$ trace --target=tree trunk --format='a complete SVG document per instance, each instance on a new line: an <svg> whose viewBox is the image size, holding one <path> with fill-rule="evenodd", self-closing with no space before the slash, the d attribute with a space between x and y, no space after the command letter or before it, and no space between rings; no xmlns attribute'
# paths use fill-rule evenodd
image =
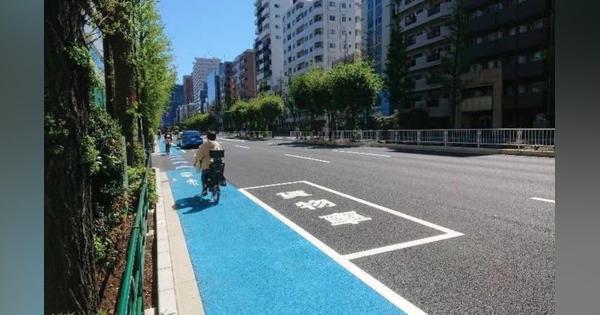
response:
<svg viewBox="0 0 600 315"><path fill-rule="evenodd" d="M111 42L108 38L109 34L105 34L103 38L104 64L105 85L106 97L106 105L107 111L112 117L116 117L117 114L114 102L114 97L115 93L114 88L114 73L112 49L110 43Z"/></svg>
<svg viewBox="0 0 600 315"><path fill-rule="evenodd" d="M117 33L110 37L111 41L110 45L112 49L114 61L114 72L115 96L114 100L115 112L114 118L121 124L122 131L126 139L127 159L128 165L133 165L135 158L135 146L138 141L138 128L134 113L137 100L137 93L134 84L135 79L133 65L129 59L132 58L133 45L120 33Z"/></svg>
<svg viewBox="0 0 600 315"><path fill-rule="evenodd" d="M61 126L49 124L45 126L45 144L44 197L45 201L44 258L45 267L44 278L45 314L61 313L94 314L97 306L92 216L89 166L82 163L85 152L84 138L87 134L88 113L90 108L91 70L88 64L79 64L70 56L69 52L74 52L73 47L86 47L83 35L84 16L80 13L85 9L85 1L46 0L45 9L45 55L44 70L45 114L55 121L65 123Z"/></svg>

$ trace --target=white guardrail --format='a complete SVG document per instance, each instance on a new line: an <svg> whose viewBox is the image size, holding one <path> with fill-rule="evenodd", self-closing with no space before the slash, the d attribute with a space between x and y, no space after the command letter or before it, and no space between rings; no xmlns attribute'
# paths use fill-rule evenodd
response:
<svg viewBox="0 0 600 315"><path fill-rule="evenodd" d="M491 146L509 146L521 148L529 146L540 147L554 147L555 143L555 128L501 128L499 129L442 129L420 130L336 130L331 133L331 139L337 141L372 141L409 144L429 144L456 145ZM330 135L323 132L301 131L291 131L289 136L301 140L328 140Z"/></svg>
<svg viewBox="0 0 600 315"><path fill-rule="evenodd" d="M235 131L233 132L220 132L221 136L236 137L248 138L253 139L272 138L272 132L270 131Z"/></svg>

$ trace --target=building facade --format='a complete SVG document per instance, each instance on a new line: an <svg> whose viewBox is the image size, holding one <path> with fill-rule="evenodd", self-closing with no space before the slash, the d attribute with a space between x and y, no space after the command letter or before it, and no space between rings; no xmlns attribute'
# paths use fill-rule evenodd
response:
<svg viewBox="0 0 600 315"><path fill-rule="evenodd" d="M256 59L256 87L257 91L280 91L284 81L283 54L283 32L282 17L292 5L292 0L255 0L255 24L256 26L254 48Z"/></svg>
<svg viewBox="0 0 600 315"><path fill-rule="evenodd" d="M234 79L233 62L224 62L220 65L218 74L219 80L219 92L220 94L218 106L219 110L222 111L226 110L231 104L235 94L236 95Z"/></svg>
<svg viewBox="0 0 600 315"><path fill-rule="evenodd" d="M532 0L484 1L464 0L462 8L468 20L465 34L470 44L465 53L470 65L467 73L463 75L463 97L458 109L456 118L457 126L462 128L513 127L554 127L554 98L553 59L554 0Z"/></svg>
<svg viewBox="0 0 600 315"><path fill-rule="evenodd" d="M295 0L292 7L284 14L283 21L284 66L286 78L291 78L306 72L312 67L318 67L325 70L329 69L338 61L354 57L360 54L361 46L361 1L351 0Z"/></svg>
<svg viewBox="0 0 600 315"><path fill-rule="evenodd" d="M408 110L416 108L426 109L433 126L440 128L450 128L450 104L448 94L439 83L435 83L433 77L439 70L442 59L450 50L450 45L448 41L450 17L454 12L457 0L438 0L434 1L418 0L404 0L395 8L401 20L400 25L407 41L407 52L409 67L409 74L414 83L411 104L402 104L400 110Z"/></svg>
<svg viewBox="0 0 600 315"><path fill-rule="evenodd" d="M256 97L257 84L256 83L256 63L255 54L252 49L248 49L234 59L233 64L233 79L235 87L235 94L239 99L246 100Z"/></svg>
<svg viewBox="0 0 600 315"><path fill-rule="evenodd" d="M213 71L219 67L220 61L218 58L195 58L195 61L193 65L192 79L193 89L193 102L198 104L202 104L201 91L203 90L204 86L203 82L205 82L209 72Z"/></svg>
<svg viewBox="0 0 600 315"><path fill-rule="evenodd" d="M364 51L373 61L375 70L384 78L385 64L387 59L394 13L400 20L400 27L408 43L406 50L409 67L409 75L414 82L414 86L411 97L412 101L408 104L402 104L400 108L392 108L385 94L381 92L376 110L384 116L392 115L396 110L403 111L419 108L426 109L435 127L448 127L450 111L448 96L444 92L441 85L433 82L432 75L438 71L442 58L450 49L447 38L449 31L448 25L457 0L401 0L397 2L392 0L365 0L363 4Z"/></svg>
<svg viewBox="0 0 600 315"><path fill-rule="evenodd" d="M177 115L178 107L184 104L184 100L183 85L177 83L173 88L171 95L170 102L167 110L164 117L163 122L165 126L170 126L178 122Z"/></svg>
<svg viewBox="0 0 600 315"><path fill-rule="evenodd" d="M212 111L212 108L216 106L220 101L220 94L219 70L218 68L209 72L206 78L207 90L207 96L205 105L203 108L203 112L208 112Z"/></svg>
<svg viewBox="0 0 600 315"><path fill-rule="evenodd" d="M184 75L183 78L183 83L184 103L187 104L192 103L194 102L193 91L193 79L192 75Z"/></svg>

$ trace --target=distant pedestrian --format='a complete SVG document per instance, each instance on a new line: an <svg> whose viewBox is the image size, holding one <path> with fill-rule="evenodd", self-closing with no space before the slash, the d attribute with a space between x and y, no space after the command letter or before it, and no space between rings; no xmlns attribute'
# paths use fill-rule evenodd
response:
<svg viewBox="0 0 600 315"><path fill-rule="evenodd" d="M165 144L166 154L169 155L170 153L170 149L172 142L172 137L170 133L166 133L165 136Z"/></svg>

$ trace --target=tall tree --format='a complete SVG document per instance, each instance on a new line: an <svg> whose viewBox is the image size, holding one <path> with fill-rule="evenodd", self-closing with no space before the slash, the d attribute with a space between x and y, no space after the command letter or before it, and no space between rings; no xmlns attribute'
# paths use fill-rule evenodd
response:
<svg viewBox="0 0 600 315"><path fill-rule="evenodd" d="M392 112L407 107L410 101L410 95L414 86L414 82L410 76L408 70L409 66L407 62L407 48L408 44L407 39L400 26L400 17L398 13L394 13L392 20L392 25L390 37L390 41L388 48L384 80L385 90L389 98ZM396 4L399 5L400 0L396 0Z"/></svg>
<svg viewBox="0 0 600 315"><path fill-rule="evenodd" d="M267 129L273 130L273 124L274 120L282 115L284 110L284 103L282 98L278 95L268 93L263 94L259 95L256 101L260 113L260 117L264 120L264 125Z"/></svg>
<svg viewBox="0 0 600 315"><path fill-rule="evenodd" d="M143 122L142 129L145 139L150 140L159 126L161 116L168 105L172 88L175 82L175 71L172 65L172 59L170 42L165 35L163 26L156 5L156 0L141 0L137 13L139 22L136 26L139 30L137 40L139 44L135 56L135 63L137 67L137 79L140 99L139 110Z"/></svg>
<svg viewBox="0 0 600 315"><path fill-rule="evenodd" d="M311 129L315 128L315 117L323 112L324 107L316 105L312 96L312 87L310 82L311 78L310 76L310 72L294 77L291 81L289 88L289 95L296 108L303 112L308 114L310 118Z"/></svg>
<svg viewBox="0 0 600 315"><path fill-rule="evenodd" d="M336 108L344 108L346 115L346 128L353 129L358 126L358 119L360 114L369 111L373 106L377 98L377 94L381 91L383 84L382 80L374 70L369 62L362 60L358 60L352 63L339 64L329 71L327 76L329 81L328 85L331 92L331 100Z"/></svg>
<svg viewBox="0 0 600 315"><path fill-rule="evenodd" d="M138 140L139 124L137 112L137 108L139 101L136 84L136 71L134 54L136 35L136 23L140 23L136 14L140 0L93 0L95 11L96 23L102 32L107 45L104 56L107 67L105 72L107 89L114 92L107 108L108 112L120 123L123 133L126 139L128 164L133 164L136 160L135 152L136 145L140 145Z"/></svg>
<svg viewBox="0 0 600 315"><path fill-rule="evenodd" d="M93 71L90 55L84 39L85 12L89 9L86 1L47 0L45 4L44 60L45 150L44 178L46 183L44 187L44 222L44 261L45 265L44 280L45 309L48 314L66 313L85 314L95 314L97 303L93 238L93 214L91 206L90 166L95 160L94 144L88 134L88 116L90 108L90 93Z"/></svg>
<svg viewBox="0 0 600 315"><path fill-rule="evenodd" d="M441 56L441 61L439 73L432 74L431 81L442 85L442 89L448 94L450 106L449 122L449 126L456 127L456 118L461 98L461 92L465 83L460 76L467 71L469 64L468 58L465 52L468 44L468 40L465 31L467 20L466 14L459 1L454 6L448 25L449 31L449 35L445 36L449 47L448 51Z"/></svg>

